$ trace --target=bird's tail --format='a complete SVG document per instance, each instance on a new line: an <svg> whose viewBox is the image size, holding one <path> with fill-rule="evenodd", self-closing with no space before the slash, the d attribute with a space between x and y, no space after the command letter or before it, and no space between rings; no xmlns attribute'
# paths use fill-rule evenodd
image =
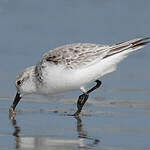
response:
<svg viewBox="0 0 150 150"><path fill-rule="evenodd" d="M146 37L148 38L139 38L132 40L116 44L111 46L110 50L106 56L104 57L106 57L119 53L124 51L127 50L131 49L131 51L133 51L143 48L146 44L150 43L150 37Z"/></svg>

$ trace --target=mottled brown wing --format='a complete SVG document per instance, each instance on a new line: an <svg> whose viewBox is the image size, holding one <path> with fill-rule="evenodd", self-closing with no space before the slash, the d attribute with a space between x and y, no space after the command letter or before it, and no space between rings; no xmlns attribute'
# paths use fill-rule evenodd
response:
<svg viewBox="0 0 150 150"><path fill-rule="evenodd" d="M88 43L76 43L78 44L74 44L66 45L62 46L50 51L47 53L43 55L42 59L43 59L47 61L56 65L61 64L62 64L67 68L77 68L88 65L89 64L97 59L102 59L107 54L109 46L101 45L92 44Z"/></svg>
<svg viewBox="0 0 150 150"><path fill-rule="evenodd" d="M98 60L99 61L113 55L129 49L136 50L143 47L144 45L148 43L150 38L140 38L136 39L124 42L109 46L107 45L102 45L86 43L78 43L66 45L62 46L50 51L43 55L41 62L41 64L43 60L47 61L50 63L57 65L64 65L65 68L77 68L84 67L93 63Z"/></svg>

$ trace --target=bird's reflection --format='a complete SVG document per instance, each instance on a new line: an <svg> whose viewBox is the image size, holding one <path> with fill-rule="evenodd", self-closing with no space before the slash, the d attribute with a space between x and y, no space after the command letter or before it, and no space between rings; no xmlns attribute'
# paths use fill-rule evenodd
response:
<svg viewBox="0 0 150 150"><path fill-rule="evenodd" d="M99 139L88 136L88 133L83 127L82 121L80 117L79 116L74 118L77 120L77 129L78 137L80 142L79 143L79 149L83 149L90 148L94 147L99 144L100 140Z"/></svg>
<svg viewBox="0 0 150 150"><path fill-rule="evenodd" d="M21 128L19 127L15 118L12 119L11 122L14 129L13 134L11 134L15 137L14 140L15 148L17 149L21 149L21 148L25 149L30 147L30 149L36 149L38 148L40 150L45 149L45 150L49 149L50 146L54 147L57 149L61 148L63 150L68 149L67 146L72 146L76 145L78 148L78 149L82 150L91 148L97 146L100 141L101 140L88 136L88 132L84 129L84 127L82 123L82 119L79 117L75 117L76 121L77 121L76 125L76 129L78 136L76 139L60 139L56 138L56 139L52 137L45 137L47 138L41 137L22 137L20 136Z"/></svg>
<svg viewBox="0 0 150 150"><path fill-rule="evenodd" d="M19 136L20 132L20 128L17 124L17 122L15 118L14 117L11 121L13 128L14 126L14 131L12 135L15 137L15 148L18 149L20 148L20 134Z"/></svg>

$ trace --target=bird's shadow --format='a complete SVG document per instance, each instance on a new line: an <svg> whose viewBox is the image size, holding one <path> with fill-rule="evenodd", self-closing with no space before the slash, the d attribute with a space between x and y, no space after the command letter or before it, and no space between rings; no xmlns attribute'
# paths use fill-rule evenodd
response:
<svg viewBox="0 0 150 150"><path fill-rule="evenodd" d="M77 138L77 145L78 149L91 149L92 147L96 147L100 142L100 140L96 138L92 137L89 136L87 131L85 130L83 125L82 120L80 117L73 117L75 118L77 122L76 123L76 129L78 137ZM23 137L21 135L21 128L18 124L17 120L14 117L12 120L11 118L11 123L14 129L13 133L12 134L13 138L14 136L14 145L15 149L19 149L23 146L21 146L22 142L21 142ZM37 147L34 144L34 142L32 147ZM35 138L36 140L36 137Z"/></svg>

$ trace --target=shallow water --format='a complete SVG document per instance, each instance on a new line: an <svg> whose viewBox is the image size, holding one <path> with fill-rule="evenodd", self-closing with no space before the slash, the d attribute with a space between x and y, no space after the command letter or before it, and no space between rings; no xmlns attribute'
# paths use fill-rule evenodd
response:
<svg viewBox="0 0 150 150"><path fill-rule="evenodd" d="M42 54L50 49L54 48L63 44L78 42L88 42L104 44L111 44L139 37L150 36L149 28L150 26L150 1L146 0L132 0L120 1L96 0L92 1L88 0L60 0L35 0L0 0L0 65L1 63L0 77L0 150L21 149L25 150L72 149L78 149L125 150L150 150L150 143L149 145L150 134L150 71L149 67L150 63L150 46L148 46L130 56L119 65L117 71L102 78L102 87L91 95L89 100L82 113L81 118L68 117L66 114L72 114L76 109L76 100L80 93L78 91L64 94L57 97L44 98L37 96L30 96L23 99L17 107L17 114L14 120L9 120L8 110L12 102L16 91L14 87L14 81L18 72L29 66L34 65Z"/></svg>
<svg viewBox="0 0 150 150"><path fill-rule="evenodd" d="M59 101L59 104L53 103L49 101L41 102L36 102L31 100L23 101L20 104L18 109L17 114L14 120L8 120L8 110L10 102L9 100L0 100L1 105L0 112L1 123L0 134L0 145L1 149L17 149L29 150L67 149L95 149L110 150L114 149L123 150L134 150L149 149L150 147L149 143L150 135L150 102L145 101L141 102L143 103L132 100L129 101L125 100L104 100L100 98L98 99L90 99L88 103L82 113L81 118L75 118L71 116L67 116L67 114L72 114L75 110L75 106L74 99L65 99Z"/></svg>

